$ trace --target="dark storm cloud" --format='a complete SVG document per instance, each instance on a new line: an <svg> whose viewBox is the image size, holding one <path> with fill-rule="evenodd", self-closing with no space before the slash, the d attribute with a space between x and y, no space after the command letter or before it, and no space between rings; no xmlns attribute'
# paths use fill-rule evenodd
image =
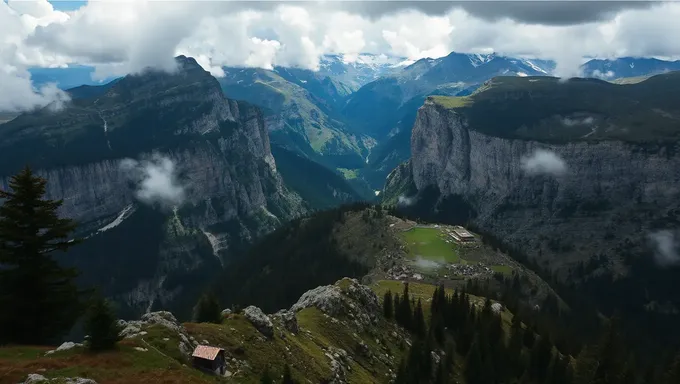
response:
<svg viewBox="0 0 680 384"><path fill-rule="evenodd" d="M549 25L571 25L597 21L609 18L618 12L627 9L636 9L650 7L659 1L562 1L557 0L527 1L500 0L449 1L412 1L384 0L364 1L354 0L344 1L322 0L320 1L288 1L284 2L268 1L232 1L233 6L259 10L269 9L283 3L343 10L365 16L373 19L388 14L407 9L417 10L430 15L441 15L454 8L461 8L477 17L488 20L494 20L508 18L521 22Z"/></svg>

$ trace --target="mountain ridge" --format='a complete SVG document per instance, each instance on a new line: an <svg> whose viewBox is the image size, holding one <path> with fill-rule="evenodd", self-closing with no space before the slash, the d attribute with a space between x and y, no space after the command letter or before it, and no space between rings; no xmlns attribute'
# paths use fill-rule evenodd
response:
<svg viewBox="0 0 680 384"><path fill-rule="evenodd" d="M1 146L0 187L6 190L9 176L27 163L33 165L36 174L47 179L47 198L65 200L59 214L79 221L79 236L90 236L89 240L65 255L60 261L84 270L84 284L96 282L107 296L112 297L133 313L138 313L160 300L171 308L187 307L201 291L201 283L188 288L186 278L205 279L218 271L234 252L278 225L306 210L299 197L285 187L276 169L263 116L255 106L225 98L217 81L192 59L181 56L177 58L179 69L173 73L150 71L121 79L101 94L90 98L74 99L59 112L48 109L22 115L0 127ZM128 271L128 262L138 267Z"/></svg>

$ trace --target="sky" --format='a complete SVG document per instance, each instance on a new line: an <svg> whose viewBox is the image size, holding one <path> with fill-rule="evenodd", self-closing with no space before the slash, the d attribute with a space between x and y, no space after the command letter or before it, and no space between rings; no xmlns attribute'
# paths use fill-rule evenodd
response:
<svg viewBox="0 0 680 384"><path fill-rule="evenodd" d="M679 57L680 50L680 2L622 1L478 1L456 2L434 1L200 1L105 0L88 2L33 0L1 0L0 5L0 109L25 109L39 106L65 96L51 86L41 90L32 89L27 69L31 67L57 67L75 63L95 66L96 79L137 72L147 67L172 70L174 56L181 54L193 57L216 77L222 75L221 66L238 66L270 68L277 65L316 69L323 54L342 54L347 61L355 60L359 53L379 53L413 59L444 56L452 51L471 53L498 53L506 55L551 59L557 62L557 76L575 76L584 57L608 58L626 56Z"/></svg>

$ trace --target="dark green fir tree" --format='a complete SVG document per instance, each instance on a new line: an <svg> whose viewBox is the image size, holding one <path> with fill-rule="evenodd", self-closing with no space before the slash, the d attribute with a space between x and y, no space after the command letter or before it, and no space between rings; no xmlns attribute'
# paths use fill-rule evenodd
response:
<svg viewBox="0 0 680 384"><path fill-rule="evenodd" d="M96 297L89 307L85 323L85 330L89 337L87 344L90 351L101 351L114 349L117 342L122 339L119 334L122 329L118 324L116 316L109 303L103 297Z"/></svg>
<svg viewBox="0 0 680 384"><path fill-rule="evenodd" d="M84 309L82 293L74 283L78 274L75 269L64 268L53 258L56 252L64 252L79 242L71 238L77 224L69 219L60 218L57 212L63 201L44 199L46 188L46 180L36 176L28 167L10 179L9 191L0 191L0 200L5 200L0 209L0 287L0 328L0 343L45 344L55 341L71 328Z"/></svg>

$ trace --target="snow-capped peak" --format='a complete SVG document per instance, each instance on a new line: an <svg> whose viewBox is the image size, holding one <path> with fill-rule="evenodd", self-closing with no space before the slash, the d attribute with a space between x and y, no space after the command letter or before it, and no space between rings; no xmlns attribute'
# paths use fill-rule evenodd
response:
<svg viewBox="0 0 680 384"><path fill-rule="evenodd" d="M477 67L488 62L492 60L496 57L496 53L492 53L488 54L471 54L467 55L471 63L474 67Z"/></svg>

